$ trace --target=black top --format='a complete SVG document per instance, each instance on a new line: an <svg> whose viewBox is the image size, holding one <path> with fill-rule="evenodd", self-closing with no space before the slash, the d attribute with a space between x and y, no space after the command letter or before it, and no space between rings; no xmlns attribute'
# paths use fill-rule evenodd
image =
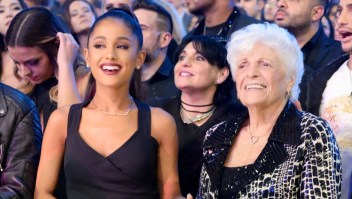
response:
<svg viewBox="0 0 352 199"><path fill-rule="evenodd" d="M67 184L67 194L68 198L98 198L102 199L107 198L137 198L141 199L158 198L157 193L157 158L158 142L150 135L151 123L151 117L150 110L148 106L135 100L138 108L138 129L123 145L107 157L101 155L92 148L83 140L78 131L82 114L82 108L88 104L88 102L71 106L69 114L69 119L68 132L64 157L64 167Z"/></svg>
<svg viewBox="0 0 352 199"><path fill-rule="evenodd" d="M177 128L178 133L179 153L178 162L178 166L180 185L181 190L183 197L190 193L194 196L198 195L197 194L202 163L202 143L204 139L205 134L209 127L211 127L213 123L219 119L223 119L223 113L227 110L233 110L230 105L226 104L220 105L216 107L215 111L212 115L203 125L199 126L192 123L191 124L187 124L182 121L180 114L180 104L181 106L180 96L174 98L162 101L162 108L173 116L175 120Z"/></svg>
<svg viewBox="0 0 352 199"><path fill-rule="evenodd" d="M227 199L233 198L237 198L238 193L240 188L242 184L246 183L245 180L251 173L255 168L252 163L251 165L244 166L238 167L224 167L223 173L222 175L220 189L220 193L219 191L220 198Z"/></svg>
<svg viewBox="0 0 352 199"><path fill-rule="evenodd" d="M157 103L163 99L171 98L177 96L180 92L176 87L174 81L174 68L169 58L166 57L164 61L156 73L148 80L143 82L143 83L148 85L147 86L148 90L147 95L145 102L150 105L155 106L159 106Z"/></svg>
<svg viewBox="0 0 352 199"><path fill-rule="evenodd" d="M46 127L49 117L53 111L57 109L57 105L56 103L51 101L50 98L49 93L51 88L58 84L58 80L54 77L52 77L40 84L36 85L32 93L29 94L29 96L33 101L38 109L39 113L43 113L44 126L43 129Z"/></svg>
<svg viewBox="0 0 352 199"><path fill-rule="evenodd" d="M342 50L340 42L335 41L334 39L330 38L325 35L322 27L320 27L316 34L301 48L304 58L304 70L305 70L303 75L302 80L299 86L301 91L299 98L303 110L307 110L307 106L309 105L307 101L308 95L313 91L309 91L308 88L309 79L311 79L319 69L324 67L329 64L338 57L344 54Z"/></svg>

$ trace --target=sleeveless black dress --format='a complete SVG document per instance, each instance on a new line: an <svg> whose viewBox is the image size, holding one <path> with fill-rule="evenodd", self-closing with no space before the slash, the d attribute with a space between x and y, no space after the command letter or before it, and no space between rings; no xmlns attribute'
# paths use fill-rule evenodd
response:
<svg viewBox="0 0 352 199"><path fill-rule="evenodd" d="M157 183L157 158L158 142L150 135L151 123L150 107L135 100L138 108L138 129L123 145L107 157L102 156L87 144L81 137L78 131L82 113L82 108L88 104L88 102L71 106L69 113L69 119L68 132L64 157L64 168L66 179L67 197L72 199L95 198L103 199L112 198L121 199L128 198L141 199L158 198Z"/></svg>

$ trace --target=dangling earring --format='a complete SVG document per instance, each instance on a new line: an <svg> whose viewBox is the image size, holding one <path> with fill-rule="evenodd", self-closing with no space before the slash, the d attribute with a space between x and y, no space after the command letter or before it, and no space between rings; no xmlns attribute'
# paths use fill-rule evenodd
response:
<svg viewBox="0 0 352 199"><path fill-rule="evenodd" d="M286 97L289 98L291 97L291 91L286 91Z"/></svg>

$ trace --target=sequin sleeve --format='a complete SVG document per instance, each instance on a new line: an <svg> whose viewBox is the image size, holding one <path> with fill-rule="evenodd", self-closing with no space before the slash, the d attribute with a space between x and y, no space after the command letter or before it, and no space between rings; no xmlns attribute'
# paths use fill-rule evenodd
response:
<svg viewBox="0 0 352 199"><path fill-rule="evenodd" d="M303 133L301 138L303 139L303 149L304 157L302 165L302 169L300 185L300 198L339 198L341 190L341 181L342 175L341 164L341 160L338 147L332 130L327 122L308 113L303 116L301 125Z"/></svg>

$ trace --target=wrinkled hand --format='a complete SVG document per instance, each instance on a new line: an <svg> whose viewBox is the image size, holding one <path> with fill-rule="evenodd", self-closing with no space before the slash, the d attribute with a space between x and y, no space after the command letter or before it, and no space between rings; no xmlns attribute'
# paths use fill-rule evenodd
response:
<svg viewBox="0 0 352 199"><path fill-rule="evenodd" d="M79 51L79 46L71 34L67 33L58 32L57 35L57 37L59 41L59 48L57 57L57 61L59 68L63 66L65 67L70 66L72 67L75 61Z"/></svg>

